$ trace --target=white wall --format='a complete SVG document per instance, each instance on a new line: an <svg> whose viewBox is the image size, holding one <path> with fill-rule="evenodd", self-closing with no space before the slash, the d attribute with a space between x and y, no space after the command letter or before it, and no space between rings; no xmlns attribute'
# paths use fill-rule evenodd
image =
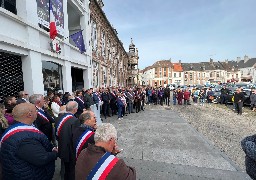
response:
<svg viewBox="0 0 256 180"><path fill-rule="evenodd" d="M10 53L22 56L22 68L24 76L24 87L30 94L35 93L44 93L43 86L42 61L49 60L57 63L63 65L63 82L64 92L71 92L72 88L71 66L82 68L87 73L84 73L84 81L85 87L91 87L92 72L90 63L91 59L91 52L88 48L88 44L90 39L90 33L88 25L89 17L89 5L88 0L85 0L83 9L84 15L81 25L85 26L86 30L84 34L85 44L88 51L82 55L77 48L69 44L67 39L63 43L62 39L58 39L62 50L61 54L57 54L50 51L50 42L49 33L38 27L37 6L36 1L26 0L17 0L17 15L14 14L0 7L0 17L1 21L0 32L0 51L6 51ZM67 0L63 0L64 4L64 14L67 14L67 5L66 7ZM67 15L65 15L65 23L64 28L68 27ZM65 36L69 32L66 28L65 30Z"/></svg>

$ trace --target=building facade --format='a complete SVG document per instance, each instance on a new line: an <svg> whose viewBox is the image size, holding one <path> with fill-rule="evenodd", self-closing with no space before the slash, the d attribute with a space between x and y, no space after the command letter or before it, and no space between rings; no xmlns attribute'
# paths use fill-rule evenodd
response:
<svg viewBox="0 0 256 180"><path fill-rule="evenodd" d="M107 18L103 10L104 5L101 0L90 0L90 15L91 33L91 37L90 46L92 50L92 66L93 76L92 83L95 88L99 87L116 86L126 86L127 76L127 65L129 57L123 46L122 42L118 38L116 29L113 28Z"/></svg>
<svg viewBox="0 0 256 180"><path fill-rule="evenodd" d="M142 80L143 78L144 85L157 86L157 87L161 86L163 87L167 85L168 84L172 84L172 64L170 60L162 60L158 61L151 66L148 67L143 70L143 75Z"/></svg>
<svg viewBox="0 0 256 180"><path fill-rule="evenodd" d="M18 91L25 89L29 94L36 93L43 93L48 90L71 92L76 89L84 87L89 88L92 84L91 57L90 40L91 30L89 25L90 19L89 4L88 0L77 1L69 0L51 0L56 23L58 32L58 35L53 43L49 37L49 0L36 1L26 0L17 0L10 1L6 0L2 0L0 11L1 26L0 27L0 53L1 79L3 83L1 84L0 97L11 95L16 95ZM81 54L79 50L68 36L82 30L86 52ZM59 48L57 52L55 45Z"/></svg>

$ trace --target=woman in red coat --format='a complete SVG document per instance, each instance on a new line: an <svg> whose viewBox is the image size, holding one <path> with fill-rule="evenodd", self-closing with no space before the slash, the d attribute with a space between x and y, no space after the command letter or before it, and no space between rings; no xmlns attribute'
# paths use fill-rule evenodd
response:
<svg viewBox="0 0 256 180"><path fill-rule="evenodd" d="M189 90L187 89L186 89L183 95L184 97L184 105L188 105L189 104L190 94Z"/></svg>
<svg viewBox="0 0 256 180"><path fill-rule="evenodd" d="M177 94L177 98L179 106L180 105L182 105L183 93L181 89L178 89Z"/></svg>

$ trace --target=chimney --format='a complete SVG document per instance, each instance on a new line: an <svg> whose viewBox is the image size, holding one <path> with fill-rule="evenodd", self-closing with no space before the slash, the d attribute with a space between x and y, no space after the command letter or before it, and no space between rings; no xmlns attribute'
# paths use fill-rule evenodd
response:
<svg viewBox="0 0 256 180"><path fill-rule="evenodd" d="M241 57L237 57L237 62L238 64L241 60Z"/></svg>
<svg viewBox="0 0 256 180"><path fill-rule="evenodd" d="M228 63L228 59L227 60L226 58L225 63Z"/></svg>
<svg viewBox="0 0 256 180"><path fill-rule="evenodd" d="M104 4L102 0L97 0L98 3L101 9L103 8Z"/></svg>
<svg viewBox="0 0 256 180"><path fill-rule="evenodd" d="M246 63L249 59L249 58L246 54L244 57L244 63Z"/></svg>
<svg viewBox="0 0 256 180"><path fill-rule="evenodd" d="M181 64L181 60L179 60L179 64Z"/></svg>
<svg viewBox="0 0 256 180"><path fill-rule="evenodd" d="M211 57L210 59L210 63L213 63L213 59Z"/></svg>

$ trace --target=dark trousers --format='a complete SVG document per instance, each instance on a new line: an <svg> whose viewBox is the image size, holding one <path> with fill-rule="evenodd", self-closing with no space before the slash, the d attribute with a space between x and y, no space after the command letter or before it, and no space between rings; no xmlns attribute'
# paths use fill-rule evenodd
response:
<svg viewBox="0 0 256 180"><path fill-rule="evenodd" d="M161 96L159 97L160 101L160 105L163 106L163 102L164 100L163 96Z"/></svg>
<svg viewBox="0 0 256 180"><path fill-rule="evenodd" d="M221 104L224 104L224 102L226 106L227 104L227 95L224 94L220 96L221 98Z"/></svg>
<svg viewBox="0 0 256 180"><path fill-rule="evenodd" d="M75 180L75 167L76 163L75 161L69 162L64 162L62 159L61 162L62 167L61 167L62 169L64 164L64 180ZM61 171L61 174L63 174L63 168Z"/></svg>
<svg viewBox="0 0 256 180"><path fill-rule="evenodd" d="M104 102L103 105L103 114L106 118L106 116L110 116L109 111L110 106L109 103Z"/></svg>
<svg viewBox="0 0 256 180"><path fill-rule="evenodd" d="M169 105L170 101L170 97L168 95L165 99L165 104L169 106L170 104Z"/></svg>
<svg viewBox="0 0 256 180"><path fill-rule="evenodd" d="M141 103L140 99L139 101L138 99L136 103L135 101L135 108L136 106L135 110L136 108L136 113L140 111Z"/></svg>
<svg viewBox="0 0 256 180"><path fill-rule="evenodd" d="M237 113L241 115L242 113L243 102L237 102L239 103L235 103L236 107Z"/></svg>

